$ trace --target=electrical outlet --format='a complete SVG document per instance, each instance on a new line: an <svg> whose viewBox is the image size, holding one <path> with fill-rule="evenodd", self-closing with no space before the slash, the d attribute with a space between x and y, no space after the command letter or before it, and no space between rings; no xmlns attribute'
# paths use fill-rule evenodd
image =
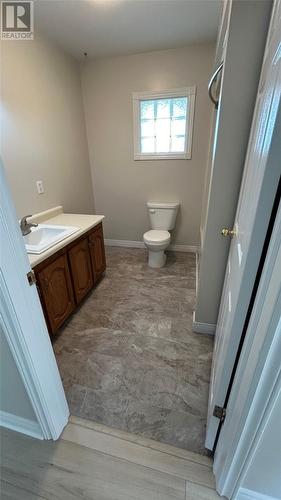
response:
<svg viewBox="0 0 281 500"><path fill-rule="evenodd" d="M37 190L38 194L43 194L44 192L44 187L43 182L44 181L40 180L36 182Z"/></svg>

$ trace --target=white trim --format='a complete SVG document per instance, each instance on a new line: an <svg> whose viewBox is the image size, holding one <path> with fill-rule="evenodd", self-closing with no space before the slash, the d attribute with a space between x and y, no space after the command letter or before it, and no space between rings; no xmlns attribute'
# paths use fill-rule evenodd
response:
<svg viewBox="0 0 281 500"><path fill-rule="evenodd" d="M0 426L35 438L42 440L44 439L40 426L37 422L21 417L8 413L4 411L0 410Z"/></svg>
<svg viewBox="0 0 281 500"><path fill-rule="evenodd" d="M144 243L141 241L137 241L110 239L105 239L104 242L105 242L105 246L127 247L130 248L140 248L144 249L145 247Z"/></svg>
<svg viewBox="0 0 281 500"><path fill-rule="evenodd" d="M168 153L168 152L164 154L142 153L135 153L134 156L134 160L137 161L145 161L166 160L187 160L191 159L191 153Z"/></svg>
<svg viewBox="0 0 281 500"><path fill-rule="evenodd" d="M198 252L199 247L198 246L194 246L181 244L171 244L170 246L169 244L168 251L173 251L180 252L193 253L197 254Z"/></svg>
<svg viewBox="0 0 281 500"><path fill-rule="evenodd" d="M158 91L135 92L132 94L133 100L133 118L134 140L134 160L141 160L150 161L150 160L191 159L192 147L193 129L195 106L196 86L182 88ZM165 98L167 97L175 98L176 97L187 97L188 101L188 107L186 119L185 149L183 153L168 152L166 153L141 153L140 146L140 121L139 104L140 100L149 100Z"/></svg>
<svg viewBox="0 0 281 500"><path fill-rule="evenodd" d="M146 248L143 242L141 241L125 240L109 239L105 239L105 245L108 246L124 247L131 248L139 248L143 249ZM168 246L168 251L172 251L190 253L197 253L199 248L198 246L194 246L182 244L172 244Z"/></svg>
<svg viewBox="0 0 281 500"><path fill-rule="evenodd" d="M141 100L158 99L170 97L174 98L175 97L182 97L194 95L196 94L196 86L188 86L190 87L185 87L172 89L168 89L156 91L133 92L132 95L134 100Z"/></svg>
<svg viewBox="0 0 281 500"><path fill-rule="evenodd" d="M278 500L277 498L251 490L244 488L240 488L237 495L234 500Z"/></svg>
<svg viewBox="0 0 281 500"><path fill-rule="evenodd" d="M206 334L211 335L215 335L216 327L216 325L214 324L202 323L195 320L195 312L194 310L193 314L192 331L196 333Z"/></svg>

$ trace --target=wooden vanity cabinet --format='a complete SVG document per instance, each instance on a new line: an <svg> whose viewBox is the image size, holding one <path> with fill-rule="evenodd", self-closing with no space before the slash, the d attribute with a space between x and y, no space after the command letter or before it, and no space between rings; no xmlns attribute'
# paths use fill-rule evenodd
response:
<svg viewBox="0 0 281 500"><path fill-rule="evenodd" d="M89 236L89 244L91 257L92 267L93 271L94 283L98 282L98 281L106 268L106 264L103 233L102 225L98 225L94 230Z"/></svg>
<svg viewBox="0 0 281 500"><path fill-rule="evenodd" d="M38 290L48 328L50 334L54 334L64 322L71 314L86 295L98 281L101 277L106 267L106 263L102 225L101 223L92 229L34 267L34 272L36 277Z"/></svg>
<svg viewBox="0 0 281 500"><path fill-rule="evenodd" d="M50 331L54 332L58 329L74 310L75 304L72 284L68 264L67 255L65 254L58 257L40 271L37 273L37 283L39 287L39 291L43 305L43 309L47 317L47 321Z"/></svg>

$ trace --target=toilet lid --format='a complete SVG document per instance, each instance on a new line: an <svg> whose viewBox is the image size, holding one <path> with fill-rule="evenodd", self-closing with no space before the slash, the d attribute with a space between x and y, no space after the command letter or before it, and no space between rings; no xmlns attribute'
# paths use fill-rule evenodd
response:
<svg viewBox="0 0 281 500"><path fill-rule="evenodd" d="M162 230L151 230L149 231L145 232L143 236L146 241L157 243L168 241L170 240L170 234L168 231Z"/></svg>

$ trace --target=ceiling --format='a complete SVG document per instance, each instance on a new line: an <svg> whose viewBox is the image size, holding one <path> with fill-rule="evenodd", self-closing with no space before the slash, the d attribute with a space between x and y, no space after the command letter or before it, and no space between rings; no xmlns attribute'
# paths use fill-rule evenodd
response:
<svg viewBox="0 0 281 500"><path fill-rule="evenodd" d="M219 22L221 0L36 0L35 5L35 28L42 32L55 41L66 51L78 59L82 59L84 51L88 53L88 57L96 58L131 54L149 51L180 47L188 44L215 41Z"/></svg>

